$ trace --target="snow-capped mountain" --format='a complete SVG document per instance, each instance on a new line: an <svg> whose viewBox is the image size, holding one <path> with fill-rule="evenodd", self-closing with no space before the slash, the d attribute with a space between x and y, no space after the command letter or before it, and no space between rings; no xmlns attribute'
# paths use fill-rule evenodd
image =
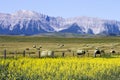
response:
<svg viewBox="0 0 120 80"><path fill-rule="evenodd" d="M116 35L120 35L120 23L119 21L111 20L107 20L96 18L84 17L80 17L70 18L66 19L61 17L51 17L47 15L41 14L33 11L21 10L11 14L0 13L0 34L4 34L13 35L11 34L20 35L31 35L43 33L54 32L69 33L86 34L99 34Z"/></svg>

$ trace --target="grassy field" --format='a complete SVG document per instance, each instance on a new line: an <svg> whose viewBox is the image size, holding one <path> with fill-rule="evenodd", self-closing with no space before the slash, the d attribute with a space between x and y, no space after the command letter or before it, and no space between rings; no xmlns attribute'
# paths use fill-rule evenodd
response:
<svg viewBox="0 0 120 80"><path fill-rule="evenodd" d="M58 38L42 37L33 37L17 36L12 36L14 37L8 36L0 36L0 54L2 54L4 49L6 49L8 53L14 52L16 51L21 53L27 48L31 49L28 51L30 52L34 52L38 53L36 52L38 51L31 46L36 45L38 48L41 44L42 48L41 51L44 50L62 51L69 49L70 49L75 52L79 49L83 49L88 50L91 55L93 55L93 53L95 49L95 48L99 48L105 50L105 52L109 54L112 47L113 48L117 51L115 52L119 52L120 46L120 37L103 37L87 38ZM64 47L63 48L59 48L58 44L64 44ZM66 52L66 54L71 55L71 53L70 52ZM59 53L56 53L56 55L61 53L57 52Z"/></svg>
<svg viewBox="0 0 120 80"><path fill-rule="evenodd" d="M118 53L120 53L120 37L104 37L84 38L58 38L42 37L16 36L0 36L0 57L1 55L0 62L0 80L120 80L120 56ZM38 48L40 45L42 46L41 51L46 50L61 51L65 51L68 49L70 49L75 52L79 49L83 49L88 50L88 51L90 55L80 56L79 57L75 55L73 58L72 53L73 52L67 52L65 53L65 57L61 57L61 52L56 52L55 55L57 57L53 58L38 58L37 53L38 51L31 46L36 45ZM36 52L30 56L24 58L20 55L17 56L17 58L11 58L9 57L11 52L23 53L21 52L27 48L31 49L28 52L27 50L28 53L32 52ZM93 56L94 51L96 47L100 49L106 50L105 51L105 55L102 55L102 57L99 57L99 56L95 58ZM3 57L2 57L4 49L8 50L7 51L8 58L7 59L3 59ZM115 48L113 49L117 52L116 54L112 55L110 53L111 48ZM61 48L59 48L58 44L64 44L65 46Z"/></svg>

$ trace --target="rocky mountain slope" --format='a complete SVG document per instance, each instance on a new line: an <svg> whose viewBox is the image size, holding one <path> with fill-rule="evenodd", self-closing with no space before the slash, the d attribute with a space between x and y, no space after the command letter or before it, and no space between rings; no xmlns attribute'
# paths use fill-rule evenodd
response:
<svg viewBox="0 0 120 80"><path fill-rule="evenodd" d="M111 20L106 20L97 18L85 17L81 17L67 18L67 19L60 17L53 17L46 15L35 12L33 11L21 10L11 14L0 13L0 34L13 35L31 35L45 33L59 32L62 33L68 33L85 34L91 34L95 35L97 34L114 35L120 35L120 23L119 21Z"/></svg>

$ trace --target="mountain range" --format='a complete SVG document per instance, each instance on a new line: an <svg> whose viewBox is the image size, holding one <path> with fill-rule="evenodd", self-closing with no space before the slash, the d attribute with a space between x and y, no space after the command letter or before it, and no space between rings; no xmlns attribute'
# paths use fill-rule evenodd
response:
<svg viewBox="0 0 120 80"><path fill-rule="evenodd" d="M55 33L53 32L66 33L82 34L103 35L120 35L120 21L112 20L108 20L96 18L87 17L83 16L81 17L67 18L57 17L53 17L39 13L32 11L25 10L21 10L11 14L4 13L0 13L0 34L3 35L32 35L46 33Z"/></svg>

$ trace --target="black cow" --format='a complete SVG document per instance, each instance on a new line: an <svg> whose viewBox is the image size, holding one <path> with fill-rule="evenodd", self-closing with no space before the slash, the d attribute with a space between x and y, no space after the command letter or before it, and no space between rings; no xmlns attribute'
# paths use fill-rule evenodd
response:
<svg viewBox="0 0 120 80"><path fill-rule="evenodd" d="M94 56L95 58L98 53L101 57L102 52L103 53L106 53L104 52L106 51L97 49L94 51Z"/></svg>

